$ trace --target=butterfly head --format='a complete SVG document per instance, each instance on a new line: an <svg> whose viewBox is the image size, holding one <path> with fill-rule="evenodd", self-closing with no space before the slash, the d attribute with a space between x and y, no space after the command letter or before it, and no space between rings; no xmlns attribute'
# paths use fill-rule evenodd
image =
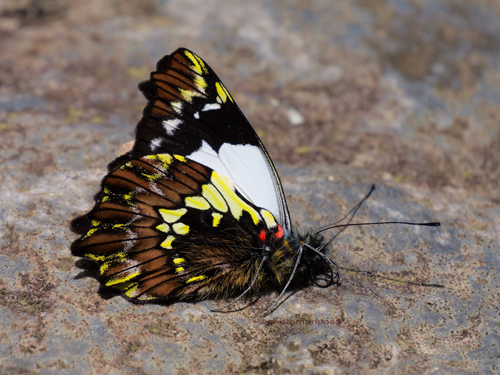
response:
<svg viewBox="0 0 500 375"><path fill-rule="evenodd" d="M337 266L325 253L327 252L330 241L325 241L322 234L308 234L302 244L304 261L306 267L309 272L308 276L310 281L315 287L326 288L339 283L339 272Z"/></svg>
<svg viewBox="0 0 500 375"><path fill-rule="evenodd" d="M327 250L328 242L325 242L322 235L309 233L305 235L300 235L293 231L291 235L287 238L283 240L276 246L269 246L269 263L277 285L284 285L290 283L298 287L310 284L323 288L331 286L339 282L339 275L337 267L325 254Z"/></svg>

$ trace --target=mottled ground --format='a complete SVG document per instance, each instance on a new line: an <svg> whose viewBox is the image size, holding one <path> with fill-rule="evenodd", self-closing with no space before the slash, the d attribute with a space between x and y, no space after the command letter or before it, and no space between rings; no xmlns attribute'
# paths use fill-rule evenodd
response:
<svg viewBox="0 0 500 375"><path fill-rule="evenodd" d="M0 9L0 374L191 374L195 373L418 374L499 374L500 366L500 2L493 0L381 0L236 1L2 0ZM333 244L331 257L340 265L403 280L445 284L445 289L417 287L342 271L342 286L325 289L310 288L292 295L274 314L262 319L261 314L276 296L268 294L247 310L230 314L211 313L209 309L223 305L219 300L168 306L136 306L120 298L102 299L95 279L82 277L68 248L76 237L69 229L69 220L89 209L107 165L124 142L130 141L146 101L136 88L155 66L157 59L183 45L201 55L217 72L264 141L281 174L294 222L303 229L330 223L343 216L376 183L377 189L355 220L441 220L441 228L386 226L347 229Z"/></svg>

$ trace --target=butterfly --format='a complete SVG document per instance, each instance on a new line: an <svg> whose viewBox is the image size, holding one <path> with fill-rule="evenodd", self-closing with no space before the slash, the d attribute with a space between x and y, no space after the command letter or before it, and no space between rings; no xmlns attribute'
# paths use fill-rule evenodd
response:
<svg viewBox="0 0 500 375"><path fill-rule="evenodd" d="M297 288L312 284L325 287L338 283L339 273L336 264L325 255L328 242L320 234L331 225L302 235L292 226L281 182L268 152L227 89L207 63L188 49L180 48L159 61L149 80L140 84L139 88L149 101L136 128L135 142L131 150L110 163L92 210L72 221L72 230L81 236L71 245L72 255L96 261L99 269L98 279L103 287L113 289L134 302L170 302L216 298L240 297L270 290L281 290L280 298L288 288Z"/></svg>

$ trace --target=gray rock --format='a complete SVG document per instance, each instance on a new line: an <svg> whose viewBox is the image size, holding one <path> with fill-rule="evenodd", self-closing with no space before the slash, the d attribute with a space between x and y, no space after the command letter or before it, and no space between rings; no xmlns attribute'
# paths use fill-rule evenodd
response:
<svg viewBox="0 0 500 375"><path fill-rule="evenodd" d="M381 1L254 2L142 1L115 2L61 1L21 2L0 9L1 16L23 26L11 32L2 28L0 70L0 374L306 373L310 374L494 374L499 372L500 328L500 154L499 4L485 0ZM279 167L294 223L303 231L337 221L376 184L377 189L356 215L355 222L398 220L442 222L442 227L378 226L350 227L332 242L330 256L341 268L341 285L324 289L310 287L289 296L272 315L261 317L277 295L263 295L252 307L230 314L211 313L225 301L139 306L120 298L102 299L95 279L83 277L68 249L76 237L69 229L70 220L90 209L107 165L122 144L130 140L145 103L135 86L147 77L158 59L182 45L195 51L213 66L253 124ZM305 118L301 126L290 126L286 109L295 108ZM444 284L445 288L414 286L408 282Z"/></svg>

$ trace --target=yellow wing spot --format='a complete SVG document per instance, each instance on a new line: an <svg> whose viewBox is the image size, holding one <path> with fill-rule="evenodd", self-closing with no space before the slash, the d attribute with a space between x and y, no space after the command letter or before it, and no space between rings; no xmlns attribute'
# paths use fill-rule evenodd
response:
<svg viewBox="0 0 500 375"><path fill-rule="evenodd" d="M114 263L118 263L121 261L116 261L116 262L113 260L114 261L110 261L103 263L100 267L100 275L103 275L111 266Z"/></svg>
<svg viewBox="0 0 500 375"><path fill-rule="evenodd" d="M92 228L84 235L86 236L82 237L82 240L87 238L89 237L96 232L99 228Z"/></svg>
<svg viewBox="0 0 500 375"><path fill-rule="evenodd" d="M149 155L144 157L144 159L148 160L157 161L161 163L164 168L164 171L167 171L174 157L170 154L156 154L154 155Z"/></svg>
<svg viewBox="0 0 500 375"><path fill-rule="evenodd" d="M172 243L175 239L176 238L172 235L170 235L159 245L163 248L168 249L172 249Z"/></svg>
<svg viewBox="0 0 500 375"><path fill-rule="evenodd" d="M129 223L116 224L106 223L100 223L102 222L96 220L92 220L91 223L93 227L88 231L82 239L82 240L90 236L98 230L105 229L111 229L115 230L120 229L125 229L131 224Z"/></svg>
<svg viewBox="0 0 500 375"><path fill-rule="evenodd" d="M100 267L100 275L102 275L108 270L111 265L110 263L106 262L107 263L103 263Z"/></svg>
<svg viewBox="0 0 500 375"><path fill-rule="evenodd" d="M188 160L183 156L179 155L174 155L175 159L176 159L181 162L184 163Z"/></svg>
<svg viewBox="0 0 500 375"><path fill-rule="evenodd" d="M220 104L226 103L227 97L225 90L224 90L219 82L216 82L215 84L218 95L217 102Z"/></svg>
<svg viewBox="0 0 500 375"><path fill-rule="evenodd" d="M213 221L212 225L214 226L212 227L216 227L220 224L221 218L222 220L223 215L214 212L213 214L212 212Z"/></svg>
<svg viewBox="0 0 500 375"><path fill-rule="evenodd" d="M195 76L194 79L193 79L197 87L201 92L205 93L205 90L208 85L207 84L206 80L201 76ZM199 95L202 96L204 95Z"/></svg>
<svg viewBox="0 0 500 375"><path fill-rule="evenodd" d="M228 91L222 83L221 82L222 87L230 101L234 103L234 101L232 97Z"/></svg>
<svg viewBox="0 0 500 375"><path fill-rule="evenodd" d="M183 267L179 267L174 270L178 273L185 271L184 270L184 268Z"/></svg>
<svg viewBox="0 0 500 375"><path fill-rule="evenodd" d="M185 205L189 207L195 208L201 210L206 210L210 208L211 207L209 203L205 198L199 196L195 196L193 197L187 197L185 200Z"/></svg>
<svg viewBox="0 0 500 375"><path fill-rule="evenodd" d="M128 194L123 194L122 197L130 206L134 206L133 202L132 201L132 200L134 196L134 195L132 192Z"/></svg>
<svg viewBox="0 0 500 375"><path fill-rule="evenodd" d="M168 224L164 223L163 224L156 226L156 229L162 232L167 233L170 231L170 226Z"/></svg>
<svg viewBox="0 0 500 375"><path fill-rule="evenodd" d="M179 89L180 92L182 97L188 102L191 103L194 97L198 97L203 96L202 94L197 91L192 90L188 89Z"/></svg>
<svg viewBox="0 0 500 375"><path fill-rule="evenodd" d="M129 286L129 288L125 291L125 295L126 295L131 298L134 298L136 294L135 293L139 285L138 283L134 283ZM143 299L142 297L141 299Z"/></svg>
<svg viewBox="0 0 500 375"><path fill-rule="evenodd" d="M209 184L206 184L202 186L202 194L205 199L217 210L224 213L227 212L228 207L222 196L219 192L213 185Z"/></svg>
<svg viewBox="0 0 500 375"><path fill-rule="evenodd" d="M119 168L123 170L125 170L123 169L130 168L132 167L132 163L130 162L128 162L126 163Z"/></svg>
<svg viewBox="0 0 500 375"><path fill-rule="evenodd" d="M124 284L118 284L113 287L116 289L120 289L118 290L126 291L126 290L131 288L134 284L138 284L136 283L128 283Z"/></svg>
<svg viewBox="0 0 500 375"><path fill-rule="evenodd" d="M173 261L174 264L179 264L185 262L185 259L183 258L174 258Z"/></svg>
<svg viewBox="0 0 500 375"><path fill-rule="evenodd" d="M106 257L107 256L103 255L101 256L90 253L87 253L83 255L86 257L92 259L96 261L105 261Z"/></svg>
<svg viewBox="0 0 500 375"><path fill-rule="evenodd" d="M204 74L208 74L208 69L207 71L204 61L196 55L190 52L186 51L185 50L185 54L192 63L192 67L194 71L198 74L193 79L197 87L201 92L205 92L205 88L207 87L207 83L203 76Z"/></svg>
<svg viewBox="0 0 500 375"><path fill-rule="evenodd" d="M109 188L105 187L103 190L104 194L105 194L101 200L101 202L104 202L109 201L111 196L121 199L125 200L128 205L130 206L134 206L134 204L132 201L133 198L135 193L134 192L130 192L127 194L123 194L113 193Z"/></svg>
<svg viewBox="0 0 500 375"><path fill-rule="evenodd" d="M139 293L137 293L139 287L139 283L138 282L134 282L132 283L128 283L115 285L114 288L118 289L124 292L126 296L130 297L131 298L137 298L137 297L141 300L150 300L155 298L142 293L139 297Z"/></svg>
<svg viewBox="0 0 500 375"><path fill-rule="evenodd" d="M175 233L182 235L189 233L189 226L183 223L176 223L172 225L172 227Z"/></svg>
<svg viewBox="0 0 500 375"><path fill-rule="evenodd" d="M122 277L120 277L112 279L105 283L106 286L112 286L118 284L122 284L127 282L139 275L140 275L140 272L135 272L131 273Z"/></svg>
<svg viewBox="0 0 500 375"><path fill-rule="evenodd" d="M277 226L277 223L273 215L268 211L264 209L261 209L260 213L264 220L268 229L271 229Z"/></svg>
<svg viewBox="0 0 500 375"><path fill-rule="evenodd" d="M109 201L110 198L109 195L111 193L109 189L110 188L104 187L103 192L104 190L104 194L105 194L101 200L101 202L104 202Z"/></svg>
<svg viewBox="0 0 500 375"><path fill-rule="evenodd" d="M213 184L221 193L225 199L228 204L232 214L235 218L239 220L243 212L244 211L248 212L252 218L255 225L257 225L261 220L260 216L256 210L248 204L238 197L234 190L233 186L229 180L223 176L214 171L213 170L211 180Z"/></svg>
<svg viewBox="0 0 500 375"><path fill-rule="evenodd" d="M193 65L192 67L195 72L201 75L204 74L208 73L204 63L203 60L196 55L188 51L185 51L185 56L191 61Z"/></svg>
<svg viewBox="0 0 500 375"><path fill-rule="evenodd" d="M116 224L112 225L111 229L124 229L128 227L129 225L129 223L124 223L126 224Z"/></svg>
<svg viewBox="0 0 500 375"><path fill-rule="evenodd" d="M159 209L159 211L164 221L168 223L173 223L179 220L187 211L188 210L184 208L180 208L180 209L171 210L167 209Z"/></svg>
<svg viewBox="0 0 500 375"><path fill-rule="evenodd" d="M229 97L230 102L234 102L233 98L231 96L225 87L221 82L216 82L215 84L218 95L217 102L220 104L222 104L226 102Z"/></svg>
<svg viewBox="0 0 500 375"><path fill-rule="evenodd" d="M103 262L100 266L100 274L103 275L109 268L113 263L120 263L126 260L127 258L126 254L122 252L118 252L120 253L115 253L107 255L102 255L102 256L89 253L85 254L84 256L99 262Z"/></svg>
<svg viewBox="0 0 500 375"><path fill-rule="evenodd" d="M92 220L91 223L93 227L86 233L84 237L82 237L82 240L85 239L89 237L98 230L101 223L101 222L96 220Z"/></svg>
<svg viewBox="0 0 500 375"><path fill-rule="evenodd" d="M158 173L159 174L150 174L142 173L141 175L145 177L147 180L151 181L155 181L161 178L162 176L162 175Z"/></svg>
<svg viewBox="0 0 500 375"><path fill-rule="evenodd" d="M186 282L186 283L190 283L204 280L205 278L206 280L206 276L202 275L198 276L197 276L189 278Z"/></svg>
<svg viewBox="0 0 500 375"><path fill-rule="evenodd" d="M170 165L173 159L172 155L170 154L158 154L157 157L159 161L168 166Z"/></svg>

